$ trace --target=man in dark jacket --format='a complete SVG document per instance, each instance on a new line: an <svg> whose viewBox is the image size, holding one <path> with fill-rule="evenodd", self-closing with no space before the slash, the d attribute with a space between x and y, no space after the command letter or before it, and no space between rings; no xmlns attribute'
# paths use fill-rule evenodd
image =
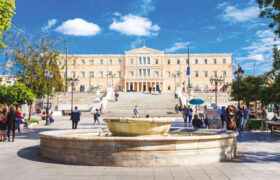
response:
<svg viewBox="0 0 280 180"><path fill-rule="evenodd" d="M77 106L76 105L75 110L72 111L71 115L72 125L72 129L77 129L78 122L80 121L80 113Z"/></svg>
<svg viewBox="0 0 280 180"><path fill-rule="evenodd" d="M10 132L11 130L13 134L12 141L13 143L14 141L15 136L15 132L17 125L16 120L17 116L17 112L16 114L14 107L11 107L9 112L8 113L7 117L8 127L8 140L10 143Z"/></svg>

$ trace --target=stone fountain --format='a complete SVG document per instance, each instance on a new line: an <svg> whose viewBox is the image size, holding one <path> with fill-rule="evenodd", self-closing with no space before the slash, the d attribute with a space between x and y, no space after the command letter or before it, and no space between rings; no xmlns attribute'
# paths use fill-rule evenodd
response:
<svg viewBox="0 0 280 180"><path fill-rule="evenodd" d="M238 134L237 132L221 130L192 130L184 128L174 128L169 130L174 119L162 117L158 118L109 118L103 118L107 124L110 131L90 130L86 129L80 130L71 130L49 131L40 133L40 153L43 157L65 163L70 163L87 165L102 166L142 167L159 167L182 166L198 165L216 162L227 159L231 159L235 157L237 149L236 137Z"/></svg>

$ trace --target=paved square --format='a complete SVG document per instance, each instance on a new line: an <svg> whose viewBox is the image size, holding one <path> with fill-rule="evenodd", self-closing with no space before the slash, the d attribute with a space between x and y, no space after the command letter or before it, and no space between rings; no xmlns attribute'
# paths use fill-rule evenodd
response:
<svg viewBox="0 0 280 180"><path fill-rule="evenodd" d="M162 180L167 179L197 179L201 180L210 179L261 179L280 179L280 155L279 151L280 147L280 134L275 134L271 137L269 132L263 132L258 131L252 132L242 132L238 137L238 158L227 162L223 162L200 166L185 167L155 168L134 168L83 166L77 165L63 164L42 158L39 154L39 146L40 140L38 136L39 132L47 130L71 129L71 122L67 116L62 118L56 119L55 123L50 126L44 126L43 123L33 129L24 129L22 133L18 133L14 143L0 142L0 165L1 179L15 179L19 180L32 179L49 179L65 179L69 180L80 179L107 179L112 180L117 179L124 180L126 179L131 180L136 179L153 180L158 179ZM93 119L83 117L77 129L86 128L92 128ZM178 118L173 126L182 126L182 120ZM102 128L107 128L103 122ZM99 125L94 128L100 128Z"/></svg>

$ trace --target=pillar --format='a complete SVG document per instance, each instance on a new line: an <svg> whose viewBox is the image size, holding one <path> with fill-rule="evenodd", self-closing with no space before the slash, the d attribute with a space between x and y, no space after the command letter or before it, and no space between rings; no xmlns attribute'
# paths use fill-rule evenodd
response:
<svg viewBox="0 0 280 180"><path fill-rule="evenodd" d="M137 92L141 91L140 90L139 88L140 82L137 82Z"/></svg>
<svg viewBox="0 0 280 180"><path fill-rule="evenodd" d="M126 80L124 83L124 87L125 93L127 91Z"/></svg>

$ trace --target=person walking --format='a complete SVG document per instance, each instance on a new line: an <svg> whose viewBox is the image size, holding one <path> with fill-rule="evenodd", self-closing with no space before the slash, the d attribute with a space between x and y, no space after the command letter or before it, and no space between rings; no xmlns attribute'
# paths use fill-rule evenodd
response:
<svg viewBox="0 0 280 180"><path fill-rule="evenodd" d="M185 105L182 111L184 121L185 125L187 123L188 111L187 107Z"/></svg>
<svg viewBox="0 0 280 180"><path fill-rule="evenodd" d="M9 112L8 113L7 117L8 127L8 140L10 143L10 133L12 130L12 142L14 142L15 136L15 131L17 126L16 122L17 114L15 111L14 107L11 107Z"/></svg>
<svg viewBox="0 0 280 180"><path fill-rule="evenodd" d="M54 123L53 111L49 114L50 122L50 123Z"/></svg>
<svg viewBox="0 0 280 180"><path fill-rule="evenodd" d="M244 117L243 126L243 130L247 130L247 122L249 118L249 110L247 106L245 109L244 107Z"/></svg>
<svg viewBox="0 0 280 180"><path fill-rule="evenodd" d="M134 116L137 117L138 117L138 112L139 114L138 109L136 105L135 108L133 110Z"/></svg>
<svg viewBox="0 0 280 180"><path fill-rule="evenodd" d="M96 109L96 112L94 114L94 122L93 127L95 125L96 121L99 123L100 126L101 124L99 120L100 114L98 109Z"/></svg>
<svg viewBox="0 0 280 180"><path fill-rule="evenodd" d="M16 112L17 116L16 119L17 123L17 127L19 134L21 132L20 127L20 126L22 122L21 108L18 107L17 110L17 114Z"/></svg>
<svg viewBox="0 0 280 180"><path fill-rule="evenodd" d="M189 105L187 109L188 115L189 126L190 124L191 126L192 116L193 110L192 109Z"/></svg>
<svg viewBox="0 0 280 180"><path fill-rule="evenodd" d="M0 116L0 141L6 141L6 137L7 123L7 110L8 109L4 108ZM2 137L2 133L3 135L3 140Z"/></svg>
<svg viewBox="0 0 280 180"><path fill-rule="evenodd" d="M75 110L72 111L71 115L72 125L72 129L77 129L78 122L80 121L80 113L77 106L76 105Z"/></svg>
<svg viewBox="0 0 280 180"><path fill-rule="evenodd" d="M221 110L220 111L220 115L222 123L222 128L224 128L225 121L226 123L227 121L227 113L224 106L223 106Z"/></svg>

